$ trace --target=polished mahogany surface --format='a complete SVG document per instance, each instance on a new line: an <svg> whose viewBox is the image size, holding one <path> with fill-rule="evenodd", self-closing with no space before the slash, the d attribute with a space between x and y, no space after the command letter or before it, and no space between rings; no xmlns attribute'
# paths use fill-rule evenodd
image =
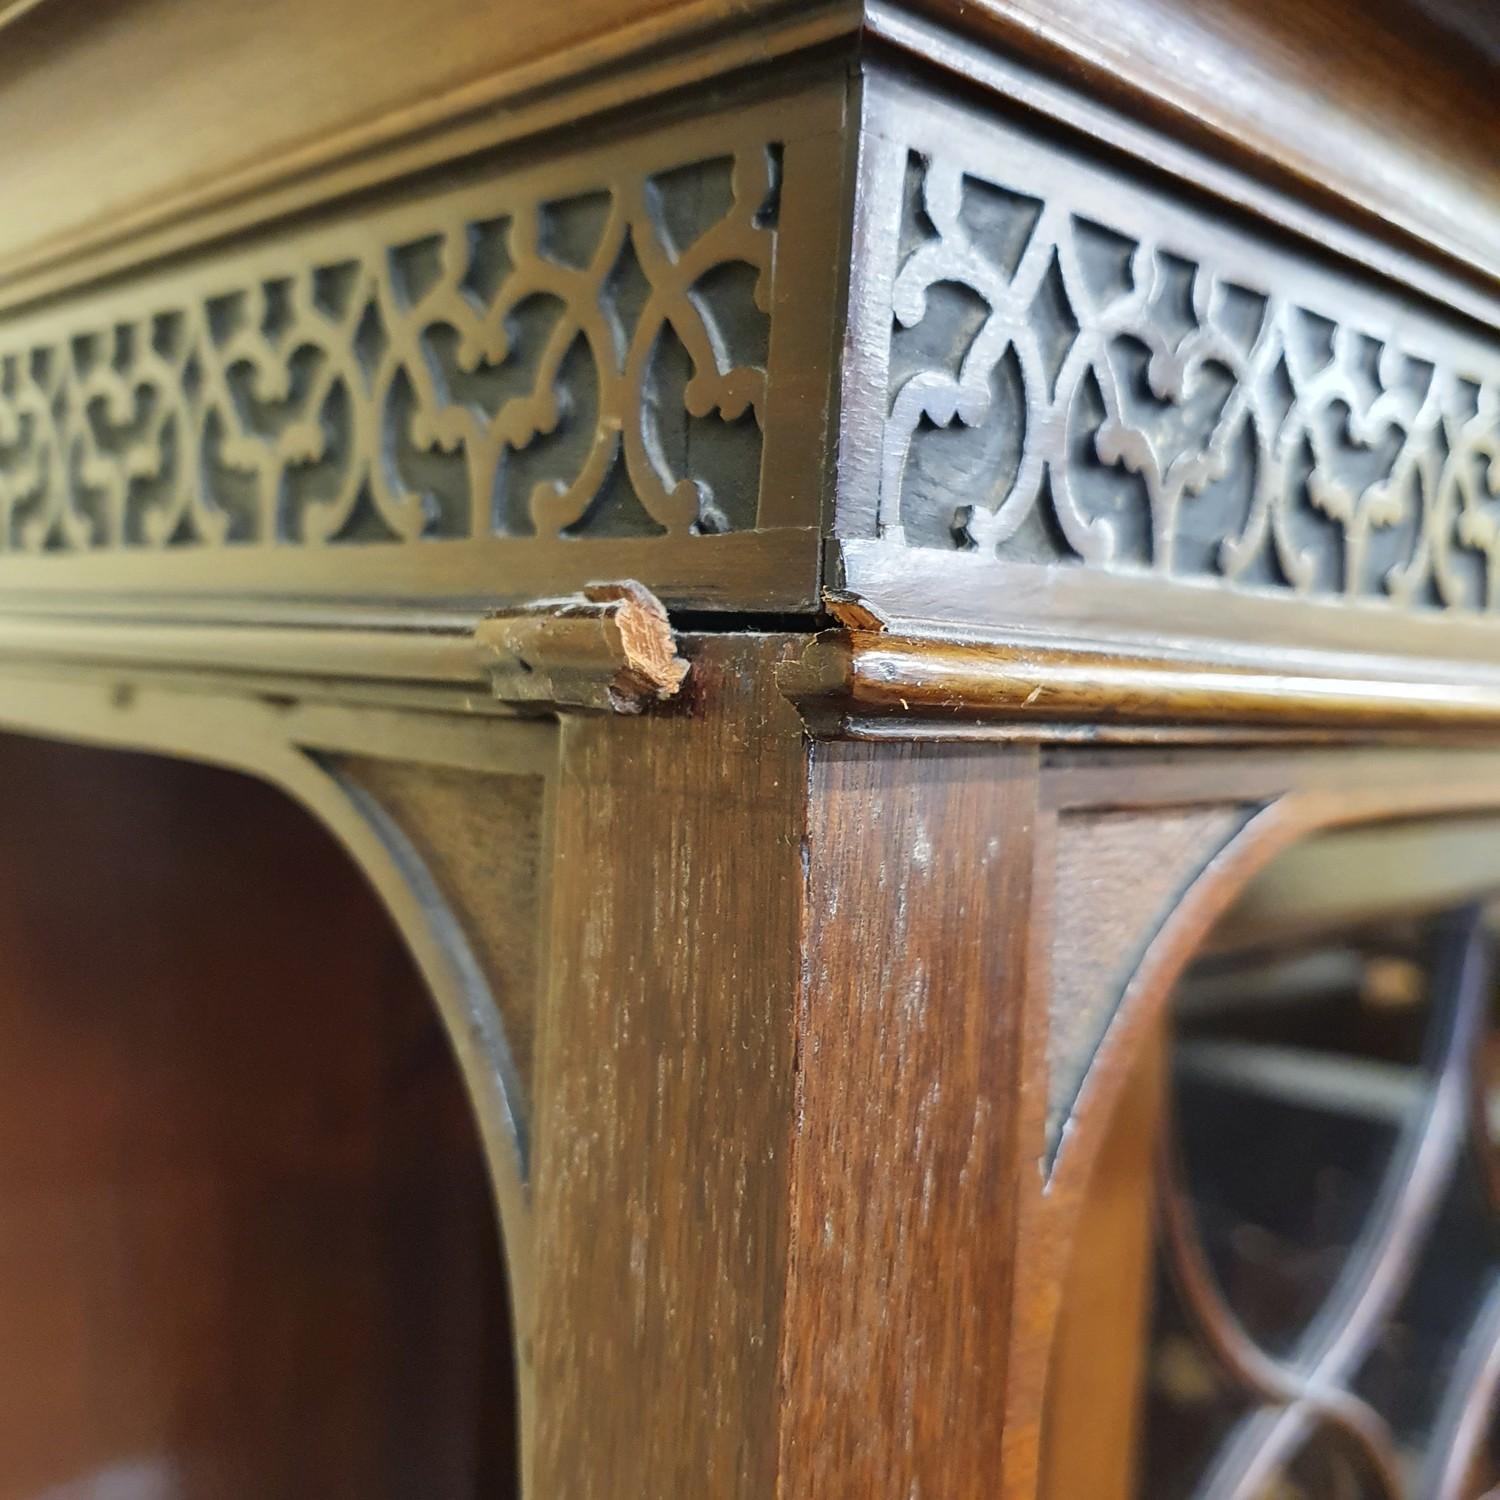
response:
<svg viewBox="0 0 1500 1500"><path fill-rule="evenodd" d="M1414 235L1494 281L1500 249L1500 161L1494 148L1500 112L1493 74L1500 56L1500 10L1483 0L1129 0L1103 8L1089 0L921 0L932 13L1039 56L1119 99L1131 113L1160 117L1179 136L1216 138L1216 148L1242 154L1262 172L1285 173L1308 189Z"/></svg>
<svg viewBox="0 0 1500 1500"><path fill-rule="evenodd" d="M0 753L0 1350L0 1497L243 1498L509 1495L513 1490L515 1429L503 1269L480 1151L449 1048L418 977L364 880L326 832L277 791L236 775L170 761L5 737Z"/></svg>

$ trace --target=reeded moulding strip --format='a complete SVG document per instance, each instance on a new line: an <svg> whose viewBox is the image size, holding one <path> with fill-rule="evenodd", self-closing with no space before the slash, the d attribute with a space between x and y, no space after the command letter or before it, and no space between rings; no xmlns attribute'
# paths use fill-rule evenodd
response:
<svg viewBox="0 0 1500 1500"><path fill-rule="evenodd" d="M476 699L545 710L590 709L634 714L676 694L688 672L662 604L638 582L593 583L580 593L439 628L415 629L371 622L355 627L293 623L234 624L99 617L78 620L0 612L0 660L78 665L97 670L135 669L167 672L251 673L295 683L330 679L342 683L475 689Z"/></svg>

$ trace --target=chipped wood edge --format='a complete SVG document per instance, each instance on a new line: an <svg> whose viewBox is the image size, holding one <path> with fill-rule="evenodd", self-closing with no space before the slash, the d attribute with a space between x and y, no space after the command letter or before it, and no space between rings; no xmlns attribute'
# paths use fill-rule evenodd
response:
<svg viewBox="0 0 1500 1500"><path fill-rule="evenodd" d="M688 663L678 652L667 612L656 596L636 581L589 584L579 595L536 603L519 610L498 614L481 622L474 632L495 697L504 703L534 703L635 715L676 695L687 675Z"/></svg>
<svg viewBox="0 0 1500 1500"><path fill-rule="evenodd" d="M136 671L225 674L226 688L254 673L257 692L270 680L295 689L334 681L354 688L412 684L460 690L464 702L486 685L498 704L557 710L586 709L635 715L678 694L688 671L663 604L640 583L624 581L588 585L580 594L541 600L489 617L448 620L441 625L414 629L397 614L372 613L343 622L246 624L111 617L68 619L0 611L0 661L63 664L107 675Z"/></svg>

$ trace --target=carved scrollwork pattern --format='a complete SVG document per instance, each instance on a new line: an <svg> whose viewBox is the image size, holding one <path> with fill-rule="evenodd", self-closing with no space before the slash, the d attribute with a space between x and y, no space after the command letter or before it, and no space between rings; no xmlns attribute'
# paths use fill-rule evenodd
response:
<svg viewBox="0 0 1500 1500"><path fill-rule="evenodd" d="M360 219L352 228L287 237L275 248L48 316L44 337L25 316L0 331L0 548L27 551L392 541L495 535L660 535L755 527L781 155L773 143L697 160L605 172L597 186L550 197L499 182L453 191Z"/></svg>
<svg viewBox="0 0 1500 1500"><path fill-rule="evenodd" d="M1069 560L1104 569L1144 569L1314 595L1382 598L1406 607L1500 608L1500 358L1457 359L1367 332L1286 290L1246 252L1225 269L1199 248L1137 230L1126 234L1066 192L1023 191L936 154L910 154L892 304L888 419L881 460L879 530L916 545L976 548L1023 561Z"/></svg>

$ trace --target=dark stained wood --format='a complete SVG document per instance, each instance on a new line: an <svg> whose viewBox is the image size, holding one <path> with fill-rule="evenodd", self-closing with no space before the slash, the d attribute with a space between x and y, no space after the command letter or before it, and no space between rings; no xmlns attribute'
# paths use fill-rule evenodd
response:
<svg viewBox="0 0 1500 1500"><path fill-rule="evenodd" d="M1018 1058L1014 1027L1027 984L1027 912L1036 790L1036 755L1024 749L967 752L932 746L817 748L809 787L807 973L798 1028L801 1058L791 1251L783 1328L785 1418L780 1496L975 1496L1000 1475L1016 1183L1010 1158Z"/></svg>
<svg viewBox="0 0 1500 1500"><path fill-rule="evenodd" d="M1470 814L1500 805L1494 756L1473 750L1051 752L1018 745L813 744L774 680L800 639L691 638L692 672L682 700L643 718L586 717L564 723L548 926L553 971L536 1035L537 1493L683 1496L920 1493L1036 1497L1044 1429L1064 1443L1095 1376L1111 1390L1110 1422L1122 1424L1132 1347L1122 1331L1082 1374L1075 1322L1094 1318L1067 1278L1094 1215L1126 1215L1108 1155L1134 1096L1129 1079L1176 979L1214 923L1267 860L1320 828L1400 813ZM525 942L510 888L523 885L535 847L491 847L518 827L535 837L539 773L503 777L341 759L371 728L355 714L341 734L308 709L284 713L398 817L480 942ZM1123 987L1124 1024L1087 1079L1054 1182L1043 1186L1049 996L1070 1007L1103 977ZM1225 809L1260 802L1271 810L1179 899L1176 886L1234 822ZM203 824L185 875L201 902L218 896L207 841L241 822L230 805ZM92 867L86 891L103 907L137 849ZM463 765L483 765L485 736L513 736L514 726L466 722ZM118 712L142 735L171 694L157 687ZM274 949L316 948L319 903L308 895L302 920ZM267 889L309 879L294 850L262 880ZM1110 1303L1122 1330L1139 1306Z"/></svg>
<svg viewBox="0 0 1500 1500"><path fill-rule="evenodd" d="M1116 100L1133 113L1156 117L1176 132L1209 133L1224 147L1329 199L1340 198L1385 224L1425 241L1492 279L1500 269L1500 96L1493 82L1500 59L1500 27L1490 6L1442 0L1207 0L1129 0L1111 6L1106 19L1089 0L923 0L921 8L1008 48L1019 49Z"/></svg>
<svg viewBox="0 0 1500 1500"><path fill-rule="evenodd" d="M336 761L343 775L376 801L411 843L478 957L503 1024L521 1092L517 1107L524 1114L534 1093L534 1036L546 936L543 925L547 849L545 844L546 784L542 776L504 775L361 756L343 756Z"/></svg>
<svg viewBox="0 0 1500 1500"><path fill-rule="evenodd" d="M1128 978L1160 924L1170 915L1187 886L1245 822L1249 811L1234 805L1178 808L1104 809L1060 815L1055 823L1051 880L1054 896L1049 925L1051 950L1047 1037L1048 1149L1053 1150L1078 1088Z"/></svg>
<svg viewBox="0 0 1500 1500"><path fill-rule="evenodd" d="M1152 917L1154 933L1124 987L1114 1023L1085 1080L1072 1115L1067 1149L1061 1154L1049 1190L1048 1216L1059 1225L1076 1209L1078 1191L1120 1101L1131 1058L1148 1043L1176 980L1254 880L1278 858L1321 833L1403 817L1474 818L1500 806L1500 783L1493 758L1456 749L1439 753L1371 751L1334 757L1314 750L1261 763L1257 757L1184 755L1161 758L1142 752L1094 768L1068 758L1045 779L1048 803L1124 805L1140 800L1235 796L1264 805L1189 884L1167 918ZM1484 883L1491 868L1454 824L1450 826L1470 874L1470 890ZM1407 873L1415 880L1423 872L1420 864ZM1292 870L1307 857L1293 853ZM1451 873L1437 865L1438 876L1451 880Z"/></svg>
<svg viewBox="0 0 1500 1500"><path fill-rule="evenodd" d="M1091 1373L1073 1345L1072 1319L1090 1317L1073 1271L1063 1272L1084 1249L1093 1216L1108 1213L1111 1189L1106 1167L1139 1097L1131 1078L1155 1045L1172 986L1215 927L1263 869L1267 892L1281 891L1282 929L1293 930L1310 896L1326 904L1333 893L1314 889L1340 878L1329 868L1317 874L1317 844L1302 842L1321 828L1420 810L1479 812L1500 794L1491 759L1457 750L1441 753L1375 752L1334 757L1315 750L1262 762L1258 756L1113 752L1103 755L1059 754L1046 771L1044 803L1072 807L1127 807L1156 803L1170 823L1169 797L1243 797L1272 804L1190 886L1150 941L1123 990L1119 1020L1095 1058L1069 1122L1067 1142L1045 1193L1022 1189L1017 1242L1018 1333L1009 1386L1010 1424L1016 1459L1006 1475L1005 1495L1030 1499L1052 1471L1029 1473L1027 1430L1040 1412L1053 1445L1042 1455L1051 1464L1058 1444L1081 1466L1092 1452L1104 1475L1115 1472L1105 1448L1091 1443L1100 1398L1089 1382L1121 1368L1130 1354L1097 1323L1099 1342ZM1413 909L1422 910L1421 882L1446 881L1444 899L1454 900L1453 861L1437 851L1463 848L1468 891L1486 884L1481 837L1466 837L1469 821L1433 825L1430 851L1415 832L1398 832L1392 855L1403 867L1397 886ZM1060 942L1052 955L1053 964L1087 968L1091 959ZM1157 860L1144 825L1137 853L1144 872ZM1028 1048L1026 1094L1041 1070L1039 1045ZM1077 874L1057 883L1056 903L1079 896ZM1290 882L1277 882L1275 859L1289 849ZM1041 911L1039 942L1059 918ZM1365 838L1334 835L1333 848ZM1021 1112L1034 1122L1035 1104Z"/></svg>
<svg viewBox="0 0 1500 1500"><path fill-rule="evenodd" d="M1047 637L1080 642L1110 642L1126 655L1150 655L1168 641L1217 665L1245 664L1247 642L1253 647L1252 664L1294 653L1306 670L1351 669L1358 675L1414 676L1463 683L1488 674L1495 660L1492 621L1481 611L1390 611L1379 608L1329 608L1326 601L1260 589L1215 591L1212 620L1204 618L1202 587L1154 572L1028 566L973 551L950 552L895 544L888 540L844 540L836 549L840 588L832 603L842 619L848 600L877 603L892 634L932 632L933 622L945 622L950 638Z"/></svg>
<svg viewBox="0 0 1500 1500"><path fill-rule="evenodd" d="M0 234L0 266L36 278L63 252L108 256L122 227L144 233L195 216L286 199L322 171L322 191L391 172L371 167L371 158L413 159L438 127L468 127L459 143L503 137L510 120L544 111L559 80L641 54L740 60L745 11L757 8L759 45L787 50L858 29L863 5L730 5L717 0L579 0L562 15L536 15L510 4L427 6L419 23L400 4L278 3L249 23L231 15L187 15L166 0L135 0L106 14L75 0L8 6L1 120L17 161L18 225ZM1104 26L1087 0L1049 6L1038 0L922 0L905 8L964 30L974 50L1026 56L1139 114L1358 213L1494 275L1500 262L1500 181L1494 161L1496 28L1487 7L1454 0L1318 0L1317 4L1138 0L1113 7ZM124 128L110 108L116 89L138 103ZM616 80L591 79L605 104L631 92ZM69 132L57 131L57 99L69 99ZM888 8L870 9L877 31L889 21ZM174 86L152 90L164 73Z"/></svg>
<svg viewBox="0 0 1500 1500"><path fill-rule="evenodd" d="M654 1500L764 1500L776 1492L778 1378L787 1251L787 1179L793 1115L794 1011L799 974L806 746L795 713L773 686L781 642L720 639L697 642L681 707L646 719L592 718L566 723L555 830L551 979L540 1031L535 1211L538 1255L536 1493L588 1500L647 1495Z"/></svg>
<svg viewBox="0 0 1500 1500"><path fill-rule="evenodd" d="M480 140L508 134L518 104L534 109L572 75L652 48L658 58L723 27L738 7L719 0L574 0L559 9L530 9L498 0L441 0L415 8L395 0L272 0L252 13L180 6L173 0L134 0L102 10L79 0L46 0L7 26L0 62L0 117L13 145L11 184L26 223L0 231L0 282L82 253L110 259L111 243L218 212L242 219L247 199L262 212L278 199L328 195L335 179L346 188L398 171L442 125L480 123ZM127 122L113 106L122 94L135 100ZM615 83L613 99L632 91Z"/></svg>
<svg viewBox="0 0 1500 1500"><path fill-rule="evenodd" d="M504 1277L482 1152L448 1042L401 942L353 863L307 814L266 785L205 767L0 736L0 1369L0 1496L143 1494L255 1499L332 1495L465 1497L514 1494L516 1460Z"/></svg>
<svg viewBox="0 0 1500 1500"><path fill-rule="evenodd" d="M881 717L899 718L905 735L917 732L923 722L1019 724L1039 733L1052 724L1092 729L1123 725L1147 728L1260 726L1296 730L1422 730L1500 734L1500 679L1476 673L1466 682L1428 679L1394 669L1309 673L1287 666L1266 668L1218 663L1163 652L1150 656L1011 642L979 642L855 629L822 634L780 675L786 691L805 707L811 726L825 734L876 735Z"/></svg>
<svg viewBox="0 0 1500 1500"><path fill-rule="evenodd" d="M1141 1020L1129 1046L1114 1046L1115 1017L1135 973L1206 862L1243 821L1223 778L1208 806L1150 805L1151 771L1171 765L1174 757L1139 751L1119 755L1114 776L1102 784L1086 783L1095 797L1083 806L1066 798L1074 768L1057 769L1043 761L1031 901L1024 916L1031 974L1016 1021L1019 1055L1012 1171L1017 1188L1013 1248L1014 1313L1004 1393L1005 1463L998 1492L1010 1500L1070 1494L1052 1487L1045 1468L1076 1425L1090 1423L1099 1380L1112 1392L1104 1422L1129 1425L1125 1394L1113 1386L1133 1355L1126 1349L1099 1350L1094 1369L1079 1347L1092 1314L1080 1307L1072 1329L1064 1329L1080 1278L1093 1279L1098 1262L1079 1262L1083 1218L1095 1213L1127 1237L1130 1257L1140 1258L1128 1204L1113 1200L1111 1182L1095 1164L1112 1149L1120 1109L1129 1109L1137 1060L1149 1050L1148 1022ZM1128 1320L1141 1314L1137 1287L1126 1306L1111 1303L1111 1316ZM1085 1460L1082 1451L1062 1471L1070 1484ZM1062 1358L1065 1373L1053 1379L1053 1356ZM1213 761L1225 773L1228 756Z"/></svg>
<svg viewBox="0 0 1500 1500"><path fill-rule="evenodd" d="M285 796L205 768L0 742L0 1500L52 1500L137 1479L175 1500L506 1497L522 1464L532 1500L1158 1500L1135 1474L1165 1022L1175 985L1201 957L1492 891L1500 781L1500 553L1491 480L1500 364L1500 41L1493 7L1454 0L635 0L262 0L258 6L0 0L0 112L9 214L0 223L0 721L249 769L313 808L380 893ZM1469 1469L1485 1423L1458 1406L1449 1467ZM513 1232L510 1318L491 1200ZM1483 1349L1470 1390L1493 1399L1500 1365Z"/></svg>
<svg viewBox="0 0 1500 1500"><path fill-rule="evenodd" d="M1040 1500L1133 1500L1137 1493L1141 1401L1145 1379L1154 1233L1155 1173L1162 1109L1164 1044L1143 1048L1110 1132L1095 1161L1072 1242L1060 1297L1060 1315L1049 1367L1043 1434Z"/></svg>

